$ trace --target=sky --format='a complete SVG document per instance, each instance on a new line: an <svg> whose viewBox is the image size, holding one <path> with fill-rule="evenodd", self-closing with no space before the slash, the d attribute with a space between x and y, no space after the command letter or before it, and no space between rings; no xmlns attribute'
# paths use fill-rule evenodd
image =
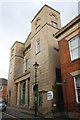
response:
<svg viewBox="0 0 80 120"><path fill-rule="evenodd" d="M61 21L62 27L64 26L74 18L78 15L80 8L79 10L78 1L80 0L71 0L73 1L67 0L68 1L64 0L0 0L0 50L0 78L4 78L8 79L9 62L10 58L10 49L12 45L13 45L15 41L19 41L24 43L27 37L31 30L31 22L34 17L41 8L43 6L46 4L60 12L61 16Z"/></svg>

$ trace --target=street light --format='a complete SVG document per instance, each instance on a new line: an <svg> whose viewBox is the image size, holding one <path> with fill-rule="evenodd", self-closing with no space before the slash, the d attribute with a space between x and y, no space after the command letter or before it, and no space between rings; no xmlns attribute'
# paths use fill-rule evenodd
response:
<svg viewBox="0 0 80 120"><path fill-rule="evenodd" d="M37 115L37 110L38 98L38 90L37 77L37 69L39 66L39 65L36 61L33 65L35 70L35 83L34 87L35 99L35 118Z"/></svg>

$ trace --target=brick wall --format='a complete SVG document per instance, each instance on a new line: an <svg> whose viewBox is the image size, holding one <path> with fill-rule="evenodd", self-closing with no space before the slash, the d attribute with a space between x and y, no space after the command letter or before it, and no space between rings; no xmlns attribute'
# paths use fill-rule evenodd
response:
<svg viewBox="0 0 80 120"><path fill-rule="evenodd" d="M61 69L62 79L63 91L64 99L64 103L69 103L66 105L66 109L68 109L68 111L75 111L76 113L76 111L80 112L80 107L78 104L77 106L75 92L74 83L74 79L72 75L70 73L79 69L80 69L80 63L79 65L80 61L80 60L76 60L72 62L71 63L70 56L69 47L68 40L64 39L63 39L59 41L59 48L60 52L59 50L60 58ZM64 83L64 80L66 80L66 83Z"/></svg>
<svg viewBox="0 0 80 120"><path fill-rule="evenodd" d="M4 100L7 94L7 86L5 85L3 85L2 93L2 97Z"/></svg>

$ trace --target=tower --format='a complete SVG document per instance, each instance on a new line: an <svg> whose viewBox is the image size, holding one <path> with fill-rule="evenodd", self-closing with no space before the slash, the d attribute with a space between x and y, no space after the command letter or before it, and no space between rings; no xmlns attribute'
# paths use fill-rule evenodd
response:
<svg viewBox="0 0 80 120"><path fill-rule="evenodd" d="M23 71L23 56L24 44L17 41L16 41L11 48L10 56L9 67L8 83L8 90L9 100L9 104L13 105L16 104L17 100L17 84L15 84L16 78L20 76L21 73L22 75Z"/></svg>
<svg viewBox="0 0 80 120"><path fill-rule="evenodd" d="M39 67L37 71L37 82L39 97L39 110L43 113L44 113L51 110L52 108L52 100L48 101L47 98L47 92L50 91L54 91L56 78L56 68L60 68L59 56L58 47L58 43L57 39L53 38L53 34L55 34L61 27L60 17L60 13L52 8L46 5L44 5L41 9L36 15L31 22L31 69L30 86L31 89L34 85L34 73L33 62L34 64L36 60L39 65ZM34 92L30 89L30 100L31 106L34 105Z"/></svg>

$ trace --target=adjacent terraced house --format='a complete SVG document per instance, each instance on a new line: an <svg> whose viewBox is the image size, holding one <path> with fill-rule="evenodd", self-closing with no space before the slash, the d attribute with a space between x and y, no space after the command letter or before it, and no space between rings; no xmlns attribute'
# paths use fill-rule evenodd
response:
<svg viewBox="0 0 80 120"><path fill-rule="evenodd" d="M80 14L76 17L65 26L59 31L55 34L55 36L58 40L59 46L60 60L61 68L62 82L64 98L64 107L66 111L67 111L69 116L73 116L73 118L77 117L80 118Z"/></svg>

